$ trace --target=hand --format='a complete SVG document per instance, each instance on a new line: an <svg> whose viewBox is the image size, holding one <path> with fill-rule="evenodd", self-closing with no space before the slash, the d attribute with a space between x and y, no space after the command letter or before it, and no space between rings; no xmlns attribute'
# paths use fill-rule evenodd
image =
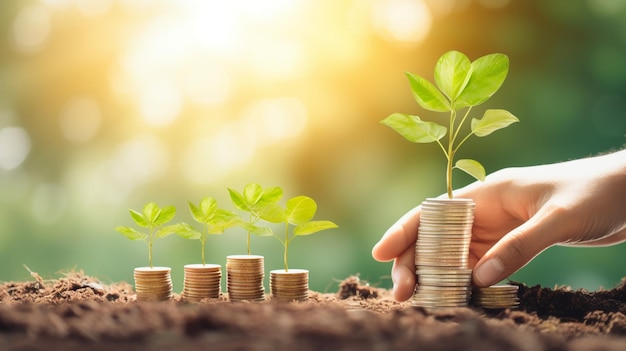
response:
<svg viewBox="0 0 626 351"><path fill-rule="evenodd" d="M544 250L554 245L599 246L611 245L626 241L626 149L612 154L555 164L529 167L503 169L488 176L484 182L476 182L455 192L454 196L460 198L473 198L476 204L469 256L469 267L474 269L473 284L482 287L494 284L504 279L522 267ZM372 250L373 257L380 262L394 260L392 272L394 298L402 302L412 296L415 286L415 242L417 238L421 208L418 206L406 214L390 227Z"/></svg>

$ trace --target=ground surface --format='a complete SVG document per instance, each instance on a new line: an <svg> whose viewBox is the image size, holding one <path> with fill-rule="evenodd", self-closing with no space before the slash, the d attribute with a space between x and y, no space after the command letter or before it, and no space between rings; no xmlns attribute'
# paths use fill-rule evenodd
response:
<svg viewBox="0 0 626 351"><path fill-rule="evenodd" d="M173 301L156 303L137 303L131 286L125 283L105 285L81 273L72 273L53 281L43 281L34 273L34 281L0 284L0 350L202 350L418 350L626 350L626 280L611 290L595 292L574 291L564 288L552 289L520 285L520 310L486 311L474 308L459 308L428 311L410 304L394 302L388 291L367 286L354 277L344 280L335 294L310 293L310 300L305 303L230 303L226 298L200 303L184 303L177 294Z"/></svg>

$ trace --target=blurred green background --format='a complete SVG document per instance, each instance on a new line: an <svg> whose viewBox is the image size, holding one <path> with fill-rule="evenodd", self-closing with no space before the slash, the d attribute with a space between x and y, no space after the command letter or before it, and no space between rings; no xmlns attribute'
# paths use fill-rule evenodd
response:
<svg viewBox="0 0 626 351"><path fill-rule="evenodd" d="M226 186L240 190L249 182L285 188L285 197L308 194L320 204L316 219L334 220L341 228L294 240L290 249L290 267L311 269L311 289L335 292L338 281L355 273L375 286L390 287L390 263L377 263L370 256L371 247L395 220L422 200L445 192L444 161L436 145L413 145L378 122L392 112L412 113L431 120L441 116L423 112L413 99L403 72L410 71L430 78L438 56L454 48L474 59L498 51L510 56L511 70L501 90L480 108L507 108L522 121L485 139L472 138L459 156L477 158L491 172L507 167L550 163L588 156L624 146L626 139L626 0L238 0L228 1L154 0L13 0L0 2L0 281L31 279L23 264L47 278L58 277L60 271L79 269L106 282L132 281L132 268L147 265L147 246L142 242L131 242L113 230L117 225L133 225L127 208L139 209L148 201L178 206L177 220L192 222L185 201L197 202L204 196L214 196L222 206L231 209ZM625 275L626 257L623 245L595 249L550 248L511 278L528 284L563 285L586 289L611 288ZM155 242L154 264L171 267L176 291L182 290L183 264L200 262L200 244L172 236ZM246 253L244 232L233 230L208 239L208 262L224 264L226 255ZM265 256L267 271L282 267L282 248L275 239L254 237L251 251ZM472 180L457 171L455 187L466 185Z"/></svg>

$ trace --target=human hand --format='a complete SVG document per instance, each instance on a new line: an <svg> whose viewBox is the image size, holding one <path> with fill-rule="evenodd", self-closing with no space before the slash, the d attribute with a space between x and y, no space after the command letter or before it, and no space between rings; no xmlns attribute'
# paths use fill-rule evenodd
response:
<svg viewBox="0 0 626 351"><path fill-rule="evenodd" d="M598 246L611 245L626 241L626 150L601 156L548 165L503 169L488 176L484 182L476 182L455 192L454 196L460 198L473 198L476 204L469 254L469 267L474 269L472 282L477 286L488 286L504 279L522 267L544 250L554 245ZM419 205L407 213L389 228L372 250L373 257L380 262L394 260L392 272L394 298L402 302L412 296L415 286L415 243L418 233L419 219L421 210Z"/></svg>

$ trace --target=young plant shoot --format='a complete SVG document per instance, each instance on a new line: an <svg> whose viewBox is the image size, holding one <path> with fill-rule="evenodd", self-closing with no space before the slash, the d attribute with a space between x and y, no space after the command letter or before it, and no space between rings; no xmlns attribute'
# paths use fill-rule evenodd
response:
<svg viewBox="0 0 626 351"><path fill-rule="evenodd" d="M134 221L137 225L148 230L147 233L139 231L133 228L125 226L120 226L115 229L131 240L144 240L148 244L149 256L149 266L153 269L152 250L154 241L158 238L162 238L175 233L181 230L181 224L177 224L164 226L174 218L176 211L175 206L167 206L160 208L155 202L149 202L143 208L142 213L129 209L130 214Z"/></svg>
<svg viewBox="0 0 626 351"><path fill-rule="evenodd" d="M408 140L415 143L427 143L436 142L443 152L447 160L446 178L448 198L452 198L452 169L457 168L482 181L485 177L485 169L479 162L472 159L461 159L454 163L454 158L460 147L472 135L483 137L519 121L514 115L504 109L487 109L481 119L471 118L471 131L462 138L460 132L472 109L486 101L500 88L508 73L509 60L506 55L498 53L483 56L472 62L464 54L457 51L449 51L441 56L435 65L434 75L436 86L424 78L414 74L406 72L414 98L422 108L431 111L449 113L448 127L433 122L423 121L418 116L399 113L395 113L382 120L381 123L390 127ZM448 135L446 145L441 140L446 134ZM466 109L459 121L458 116L462 109Z"/></svg>
<svg viewBox="0 0 626 351"><path fill-rule="evenodd" d="M193 218L199 223L204 224L204 231L200 232L192 228L189 224L183 223L177 228L176 234L184 238L189 239L199 240L201 244L201 256L202 264L206 265L205 254L205 248L207 239L209 235L215 235L222 234L227 229L232 227L241 225L242 221L235 213L219 208L216 200L210 197L204 197L197 206L189 201L189 208Z"/></svg>
<svg viewBox="0 0 626 351"><path fill-rule="evenodd" d="M305 196L297 196L288 200L285 209L277 204L272 204L262 212L262 218L268 222L277 223L283 223L285 227L285 232L283 238L275 234L271 234L282 243L284 250L284 263L285 271L288 271L288 252L289 246L292 240L299 236L309 235L326 229L339 228L336 224L330 221L325 220L319 221L311 221L317 210L317 204L312 198ZM290 224L294 226L293 232L290 236L289 229Z"/></svg>
<svg viewBox="0 0 626 351"><path fill-rule="evenodd" d="M242 194L228 187L231 200L237 208L249 214L249 218L247 222L243 222L242 225L247 231L247 254L251 255L251 233L260 236L270 236L273 234L271 229L262 227L256 225L263 213L269 206L274 205L279 201L282 196L283 192L280 187L271 187L264 189L258 184L254 183L250 183L244 187Z"/></svg>

